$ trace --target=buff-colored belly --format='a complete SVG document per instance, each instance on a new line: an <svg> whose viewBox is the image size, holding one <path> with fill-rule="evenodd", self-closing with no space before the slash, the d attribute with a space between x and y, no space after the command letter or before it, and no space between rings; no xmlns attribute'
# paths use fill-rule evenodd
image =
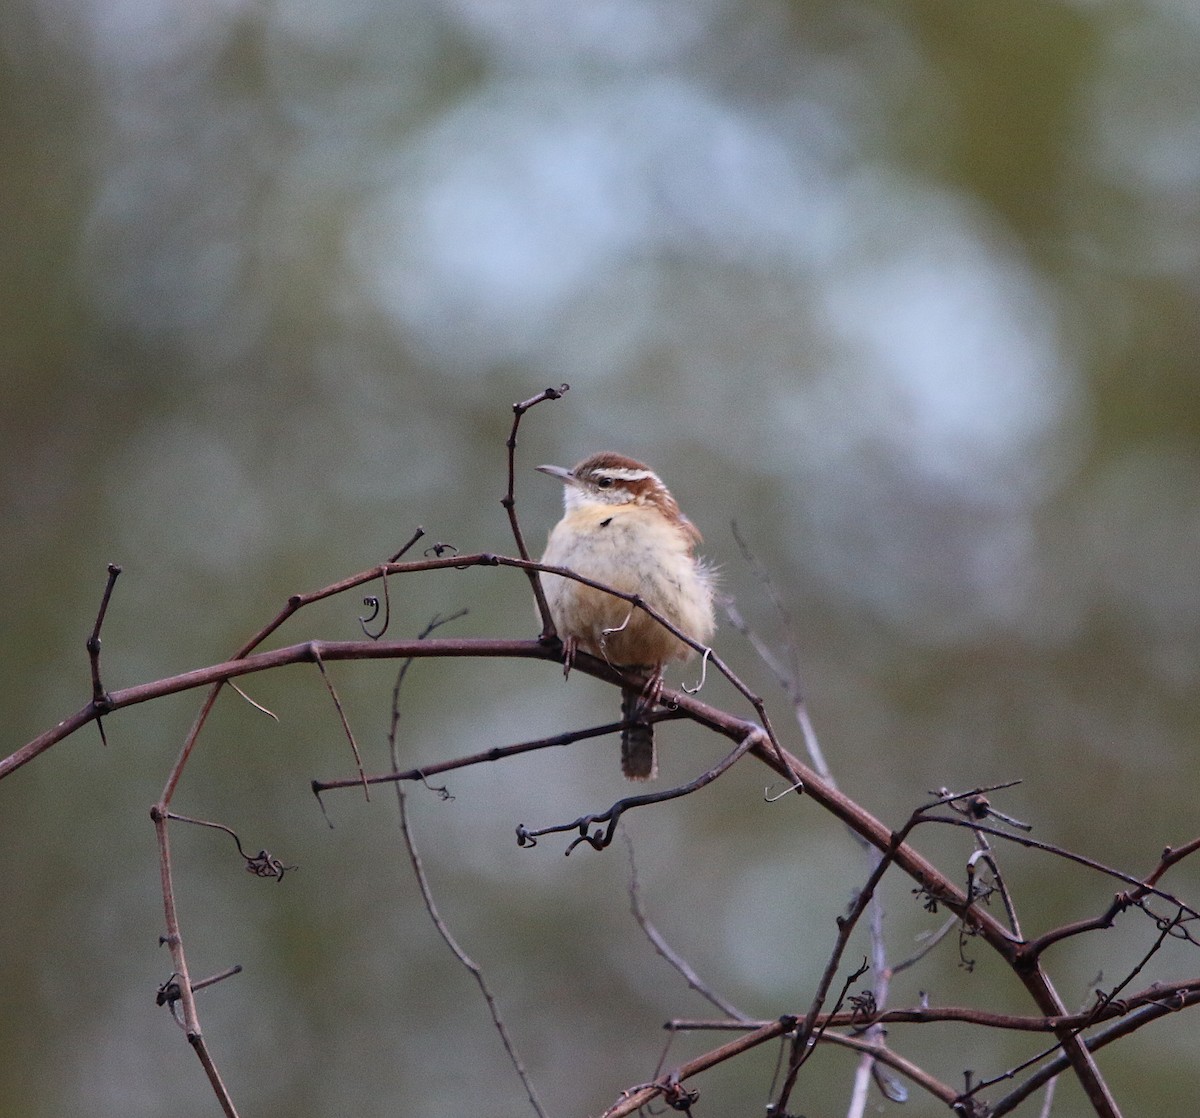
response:
<svg viewBox="0 0 1200 1118"><path fill-rule="evenodd" d="M692 556L690 542L652 511L637 509L581 510L567 517L552 531L543 560L546 564L563 567L627 593L640 595L644 602L698 642L707 643L714 628L711 576ZM620 665L657 665L692 655L692 650L642 610L609 594L559 576L542 575L548 603L560 636L573 636L581 649Z"/></svg>

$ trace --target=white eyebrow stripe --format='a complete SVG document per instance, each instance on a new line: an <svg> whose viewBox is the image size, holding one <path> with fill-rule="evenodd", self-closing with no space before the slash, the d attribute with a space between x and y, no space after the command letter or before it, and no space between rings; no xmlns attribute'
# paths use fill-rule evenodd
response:
<svg viewBox="0 0 1200 1118"><path fill-rule="evenodd" d="M613 468L603 468L595 471L596 477L608 477L614 480L639 481L653 478L657 480L657 476L652 471L643 469Z"/></svg>

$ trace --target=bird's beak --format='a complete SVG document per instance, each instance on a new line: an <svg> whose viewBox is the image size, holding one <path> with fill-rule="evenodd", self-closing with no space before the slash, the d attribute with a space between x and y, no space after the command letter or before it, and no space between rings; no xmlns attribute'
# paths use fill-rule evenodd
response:
<svg viewBox="0 0 1200 1118"><path fill-rule="evenodd" d="M535 467L536 470L555 478L566 484L578 485L578 481L569 469L553 465L540 465Z"/></svg>

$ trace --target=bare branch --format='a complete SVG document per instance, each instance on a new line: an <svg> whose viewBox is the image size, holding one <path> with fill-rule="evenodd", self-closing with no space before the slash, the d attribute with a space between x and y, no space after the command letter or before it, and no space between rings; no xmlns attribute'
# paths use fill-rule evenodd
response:
<svg viewBox="0 0 1200 1118"><path fill-rule="evenodd" d="M1200 1003L1200 988L1189 992L1163 998L1128 1014L1105 1029L1088 1036L1083 1042L1090 1052L1094 1052L1156 1020ZM1011 1093L992 1103L990 1114L993 1118L999 1118L1011 1112L1031 1094L1052 1079L1067 1070L1071 1063L1065 1053L1048 1062Z"/></svg>
<svg viewBox="0 0 1200 1118"><path fill-rule="evenodd" d="M191 981L181 935L172 876L172 868L168 836L168 815L157 803L151 810L151 817L155 825L160 857L160 872L165 915L166 931L163 940L171 951L175 972L179 979L182 1022L188 1041L198 1057L226 1118L238 1118L236 1109L203 1037L195 1006L194 987Z"/></svg>
<svg viewBox="0 0 1200 1118"><path fill-rule="evenodd" d="M1135 887L1127 894L1120 894L1117 902L1121 908L1144 896L1154 895L1181 909L1192 917L1200 918L1200 911L1186 904L1173 895L1143 880L1086 856L1078 854L1055 844L991 827L977 822L943 816L927 816L924 821L968 828L978 833L994 836L1027 848L1042 851L1086 867ZM1029 954L1038 954L1052 943L1071 935L1097 927L1107 927L1112 923L1096 923L1101 917L1056 929L1029 943L1022 949Z"/></svg>
<svg viewBox="0 0 1200 1118"><path fill-rule="evenodd" d="M1155 983L1119 1001L1110 1001L1096 1008L1061 1016L1003 1014L967 1006L914 1006L882 1010L866 1019L859 1012L841 1012L820 1016L817 1021L827 1028L860 1027L867 1023L890 1025L905 1024L962 1023L990 1029L1031 1033L1050 1033L1062 1029L1082 1029L1100 1023L1123 1019L1145 1008L1166 1008L1174 1012L1200 999L1200 977L1174 983ZM773 1027L779 1020L691 1019L670 1020L666 1026L675 1031L730 1031L743 1032Z"/></svg>
<svg viewBox="0 0 1200 1118"><path fill-rule="evenodd" d="M151 814L156 829L166 932L175 972L159 993L180 1022L227 1116L236 1113L199 1028L194 993L222 976L191 983L179 920L169 839L172 821L219 829L232 837L250 872L280 878L288 868L264 851L251 857L231 827L172 813L170 803L222 686L243 676L293 663L315 663L337 710L356 761L357 778L313 783L313 791L394 782L404 842L431 921L461 964L473 975L537 1115L543 1113L479 967L456 941L438 911L411 826L402 783L535 750L567 745L619 730L627 721L554 735L399 771L397 745L400 687L415 658L518 658L553 661L560 655L540 588L540 572L572 579L628 602L702 655L702 674L710 662L753 708L757 721L719 709L686 692L663 692L664 708L640 720L688 719L735 744L723 760L683 786L621 799L604 811L538 830L517 827L518 843L529 846L546 834L577 832L566 852L585 842L598 850L610 845L623 812L691 794L715 780L748 753L849 827L870 849L872 862L866 883L838 927L835 942L803 1019L790 1015L752 1027L744 1035L629 1091L609 1114L631 1113L656 1096L685 1112L696 1098L685 1080L770 1039L783 1039L790 1052L775 1109L784 1112L804 1062L817 1043L837 1043L862 1054L850 1114L861 1113L874 1062L905 1077L960 1114L983 1114L985 1087L1028 1077L993 1108L997 1115L1070 1066L1099 1118L1115 1118L1120 1112L1090 1053L1146 1023L1200 1002L1200 980L1153 986L1138 994L1121 997L1169 939L1197 945L1193 922L1200 912L1158 886L1167 871L1200 848L1200 838L1164 852L1152 872L1141 879L1067 850L984 822L990 818L1017 830L1028 827L991 807L982 788L968 793L941 792L895 831L839 790L829 773L809 721L793 648L791 670L774 659L730 606L730 615L757 646L793 701L813 766L806 766L783 747L768 718L764 703L712 649L693 641L636 595L530 559L515 511L517 433L524 411L567 390L564 384L516 405L508 444L508 486L504 499L519 558L483 552L463 555L449 545L436 544L414 561L401 561L423 535L420 528L391 560L307 594L292 595L278 614L227 661L111 693L102 686L99 659L101 629L120 567L113 566L88 644L92 698L81 710L0 762L0 779L81 727L129 706L199 687L207 692ZM991 948L1025 986L1041 1013L1015 1018L955 1007L887 1010L888 980L915 959L887 967L877 895L882 878L893 870L910 876L932 912L944 904L954 915L953 926ZM392 616L389 580L422 571L493 568L519 569L530 580L542 614L542 637L528 640L429 639L444 619L435 619L415 642L383 640ZM1054 1045L999 1075L970 1082L958 1093L885 1045L883 1025L939 1021L1052 1034ZM1124 889L1096 915L1025 937L990 837L1013 842L1121 881ZM1108 926L1131 907L1154 920L1158 933L1140 961L1084 1014L1067 1014L1042 961L1049 948ZM368 778L348 719L326 666L330 660L399 659L389 736L392 772ZM262 644L302 607L381 579L382 598L363 599L375 612L361 619L365 641L308 640L260 652ZM945 874L910 845L916 827L933 822L968 828L978 849L969 859L965 888L960 873ZM631 852L630 902L635 918L658 952L698 991L735 1020L694 1026L747 1029L755 1024L712 991L651 924L642 906ZM846 976L841 964L852 935L870 911L872 990L852 991L867 966ZM574 667L610 684L629 684L629 675L598 658L579 655ZM785 606L739 536L738 541L787 623ZM999 920L985 906L997 892L1005 904ZM1171 903L1175 915L1161 915L1157 899ZM840 973L842 988L828 1007ZM672 1021L672 1032L691 1026Z"/></svg>

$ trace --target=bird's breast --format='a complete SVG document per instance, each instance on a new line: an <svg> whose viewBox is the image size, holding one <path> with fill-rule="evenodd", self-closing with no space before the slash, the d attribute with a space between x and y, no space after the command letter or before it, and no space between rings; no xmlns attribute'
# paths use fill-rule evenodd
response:
<svg viewBox="0 0 1200 1118"><path fill-rule="evenodd" d="M550 565L560 566L629 594L637 594L651 607L694 638L707 642L713 629L712 588L710 574L694 557L690 537L655 510L641 507L604 506L571 510L552 532L542 561ZM606 654L615 662L650 664L687 656L690 650L641 610L632 612L630 604L609 594L557 576L544 576L547 598L559 632L574 635L583 647L598 654L603 630L620 629L604 637Z"/></svg>

